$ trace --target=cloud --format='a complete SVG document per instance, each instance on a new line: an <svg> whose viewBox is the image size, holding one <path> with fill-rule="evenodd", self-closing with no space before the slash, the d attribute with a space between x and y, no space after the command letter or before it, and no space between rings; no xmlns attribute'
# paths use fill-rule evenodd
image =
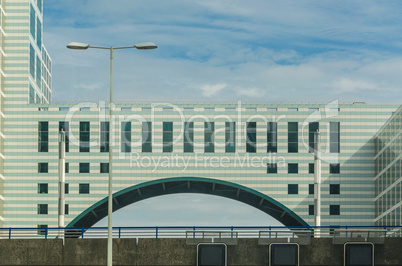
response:
<svg viewBox="0 0 402 266"><path fill-rule="evenodd" d="M202 94L207 97L210 97L215 95L220 91L224 89L227 85L223 83L219 83L221 84L209 85L205 85L201 86Z"/></svg>
<svg viewBox="0 0 402 266"><path fill-rule="evenodd" d="M74 89L82 89L91 91L96 90L97 90L103 86L101 83L93 83L89 84L78 84L73 86Z"/></svg>

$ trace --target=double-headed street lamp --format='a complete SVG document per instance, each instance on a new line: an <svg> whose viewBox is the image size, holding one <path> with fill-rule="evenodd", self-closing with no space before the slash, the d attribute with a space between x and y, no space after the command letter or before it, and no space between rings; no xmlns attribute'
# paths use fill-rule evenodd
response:
<svg viewBox="0 0 402 266"><path fill-rule="evenodd" d="M113 104L113 51L118 49L122 49L135 48L141 50L156 49L158 46L151 42L136 44L132 46L120 47L110 47L92 46L89 44L80 43L76 42L72 42L66 46L70 49L81 50L85 50L89 48L102 49L106 49L110 50L110 91L109 114L109 167L108 200L108 234L107 257L107 265L112 265L112 216L113 208L112 197L113 191L112 187L113 167L112 163L113 155L112 157L113 147L113 140L112 142L113 134L113 121L112 117L113 113L112 102Z"/></svg>

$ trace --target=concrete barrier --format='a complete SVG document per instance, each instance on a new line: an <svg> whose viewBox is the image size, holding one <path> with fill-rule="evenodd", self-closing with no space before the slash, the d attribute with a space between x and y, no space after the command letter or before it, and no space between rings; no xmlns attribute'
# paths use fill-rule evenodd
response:
<svg viewBox="0 0 402 266"><path fill-rule="evenodd" d="M0 265L106 265L107 239L66 239L64 246L62 240L56 239L0 239ZM158 239L113 239L113 265L196 265L196 246L186 244L186 239L175 239L162 238ZM343 265L343 245L333 244L331 238L311 239L310 245L300 245L300 265L319 265L334 266ZM239 238L237 245L231 245L227 246L228 258L228 265L268 265L268 245L258 245L258 238L250 239ZM386 238L384 245L375 245L375 265L402 265L402 254L400 250L402 246L402 238Z"/></svg>

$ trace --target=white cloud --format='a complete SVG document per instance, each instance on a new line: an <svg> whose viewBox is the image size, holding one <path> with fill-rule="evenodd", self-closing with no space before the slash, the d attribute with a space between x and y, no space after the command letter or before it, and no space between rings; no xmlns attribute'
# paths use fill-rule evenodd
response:
<svg viewBox="0 0 402 266"><path fill-rule="evenodd" d="M225 88L226 88L227 85L223 83L219 83L221 84L209 85L205 85L201 86L202 94L207 97L210 97L216 95L217 93Z"/></svg>

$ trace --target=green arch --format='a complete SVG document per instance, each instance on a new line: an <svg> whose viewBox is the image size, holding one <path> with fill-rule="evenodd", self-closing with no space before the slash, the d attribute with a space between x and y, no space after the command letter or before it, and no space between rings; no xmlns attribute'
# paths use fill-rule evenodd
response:
<svg viewBox="0 0 402 266"><path fill-rule="evenodd" d="M189 177L180 177L176 178L166 178L146 182L129 187L113 194L113 212L128 205L145 199L163 195L178 193L202 193L230 198L250 205L268 214L286 226L308 226L308 224L298 215L281 203L262 193L242 185L231 182L207 178ZM90 227L100 220L107 216L108 198L106 197L85 210L66 226L69 227Z"/></svg>

